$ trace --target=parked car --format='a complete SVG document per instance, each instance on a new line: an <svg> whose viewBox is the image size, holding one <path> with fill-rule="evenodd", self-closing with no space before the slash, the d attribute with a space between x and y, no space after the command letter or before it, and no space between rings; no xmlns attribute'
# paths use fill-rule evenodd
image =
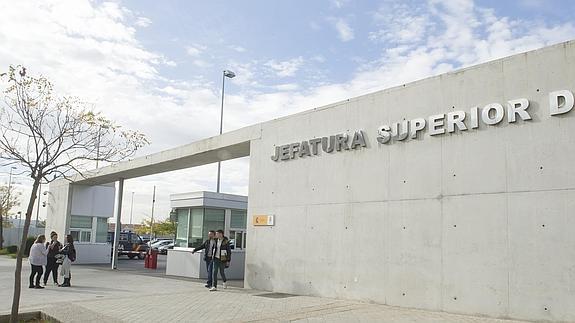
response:
<svg viewBox="0 0 575 323"><path fill-rule="evenodd" d="M162 241L170 241L171 243L172 239L166 238L157 238L147 242L148 246L152 246L154 244L158 243Z"/></svg>
<svg viewBox="0 0 575 323"><path fill-rule="evenodd" d="M161 241L157 241L153 243L152 242L151 248L153 249L157 249L162 246L168 245L169 244L174 242L171 240L159 240Z"/></svg>
<svg viewBox="0 0 575 323"><path fill-rule="evenodd" d="M131 259L136 257L139 259L144 259L145 255L149 248L147 244L143 242L142 238L134 232L128 231L121 231L120 236L118 250L118 256L126 255ZM115 234L114 232L108 232L108 243L110 243L112 248Z"/></svg>
<svg viewBox="0 0 575 323"><path fill-rule="evenodd" d="M174 242L169 242L171 243L158 247L158 252L161 254L167 254L168 250L174 248L175 244Z"/></svg>

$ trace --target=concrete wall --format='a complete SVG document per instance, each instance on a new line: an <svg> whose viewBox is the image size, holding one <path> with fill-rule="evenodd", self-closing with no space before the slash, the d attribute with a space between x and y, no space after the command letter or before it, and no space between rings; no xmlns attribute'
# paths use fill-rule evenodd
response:
<svg viewBox="0 0 575 323"><path fill-rule="evenodd" d="M72 185L73 189L71 207L70 213L73 215L84 216L91 216L104 217L108 218L113 216L114 207L115 189L113 183L108 185L91 186L83 185Z"/></svg>
<svg viewBox="0 0 575 323"><path fill-rule="evenodd" d="M50 183L47 195L47 214L45 235L49 236L50 232L55 231L61 236L68 232L70 220L70 211L72 199L72 187L68 181L64 180L60 180Z"/></svg>
<svg viewBox="0 0 575 323"><path fill-rule="evenodd" d="M549 116L548 93L557 90L575 91L575 43L570 42L378 92L263 124L261 139L251 141L246 282L249 287L279 292L365 300L397 306L522 319L575 321L575 167L575 110L560 116ZM481 123L478 129L435 136L425 134L417 139L381 144L376 141L377 129L384 124L458 110L468 111L471 107L506 101L526 97L531 104L528 110L533 120L489 126ZM344 132L351 133L359 128L365 131L368 147L354 150L276 162L270 159L276 146ZM275 227L253 227L251 215L275 215Z"/></svg>
<svg viewBox="0 0 575 323"><path fill-rule="evenodd" d="M194 248L181 248L177 247L171 250L168 250L166 266L166 275L196 278L207 279L207 270L204 258L203 250L193 254L191 252ZM245 258L245 252L240 250L232 250L232 260L230 263L230 267L225 269L226 278L235 280L244 278Z"/></svg>
<svg viewBox="0 0 575 323"><path fill-rule="evenodd" d="M51 231L56 231L60 236L59 241L65 241L65 235L69 234L70 230L70 215L80 216L101 217L110 218L113 214L115 188L113 184L93 186L81 185L70 185L69 182L61 180L50 184L48 196L46 227L45 233L48 237ZM76 262L81 264L102 263L110 263L111 246L106 243L76 243L76 247L78 251L78 258ZM96 231L93 227L92 234L92 238L95 242L95 235Z"/></svg>
<svg viewBox="0 0 575 323"><path fill-rule="evenodd" d="M103 264L111 262L111 251L112 247L111 244L105 243L75 243L75 247L77 252L77 258L74 264Z"/></svg>

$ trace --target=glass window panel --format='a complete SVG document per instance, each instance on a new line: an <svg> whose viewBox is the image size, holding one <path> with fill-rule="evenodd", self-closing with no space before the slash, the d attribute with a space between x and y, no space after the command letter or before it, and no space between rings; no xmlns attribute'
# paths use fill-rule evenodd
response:
<svg viewBox="0 0 575 323"><path fill-rule="evenodd" d="M71 218L70 228L84 228L91 229L92 227L92 217L82 216L78 216L72 215Z"/></svg>
<svg viewBox="0 0 575 323"><path fill-rule="evenodd" d="M95 242L98 243L103 243L107 242L108 227L107 218L99 217L97 218L96 237Z"/></svg>
<svg viewBox="0 0 575 323"><path fill-rule="evenodd" d="M246 227L246 217L247 213L246 210L231 210L231 222L230 224L231 228L245 229Z"/></svg>
<svg viewBox="0 0 575 323"><path fill-rule="evenodd" d="M238 249L243 249L243 233L244 232L240 231L235 234L235 248Z"/></svg>
<svg viewBox="0 0 575 323"><path fill-rule="evenodd" d="M79 241L79 232L81 231L75 230L71 231L70 230L70 235L71 235L74 241Z"/></svg>
<svg viewBox="0 0 575 323"><path fill-rule="evenodd" d="M203 226L204 210L203 208L191 208L191 224L189 230L189 234L188 247L196 247L202 244L203 241L205 240L202 233Z"/></svg>
<svg viewBox="0 0 575 323"><path fill-rule="evenodd" d="M177 219L178 225L177 223L176 241L175 245L179 247L187 247L188 241L189 214L190 209L186 208L187 209L177 209Z"/></svg>
<svg viewBox="0 0 575 323"><path fill-rule="evenodd" d="M206 208L204 211L204 219L203 238L207 238L209 230L213 230L215 231L220 229L224 231L225 219L225 210L221 209L210 209Z"/></svg>
<svg viewBox="0 0 575 323"><path fill-rule="evenodd" d="M89 231L81 231L80 242L91 242L91 232Z"/></svg>

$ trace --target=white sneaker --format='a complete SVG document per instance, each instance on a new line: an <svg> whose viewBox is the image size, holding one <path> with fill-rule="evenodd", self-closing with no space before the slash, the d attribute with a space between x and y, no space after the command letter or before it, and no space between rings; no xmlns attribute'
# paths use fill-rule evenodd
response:
<svg viewBox="0 0 575 323"><path fill-rule="evenodd" d="M227 285L226 282L223 282L222 287L223 285L223 289L227 289Z"/></svg>
<svg viewBox="0 0 575 323"><path fill-rule="evenodd" d="M211 291L217 291L217 288L216 287L212 287L208 290Z"/></svg>

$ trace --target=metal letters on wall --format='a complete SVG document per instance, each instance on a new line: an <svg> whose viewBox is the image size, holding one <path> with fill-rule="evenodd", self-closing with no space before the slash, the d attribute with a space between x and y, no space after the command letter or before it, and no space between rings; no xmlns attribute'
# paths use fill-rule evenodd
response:
<svg viewBox="0 0 575 323"><path fill-rule="evenodd" d="M462 131L479 128L480 122L489 126L493 126L505 121L509 123L514 123L518 120L527 121L533 119L528 111L530 104L529 100L522 98L507 101L504 105L497 103L490 103L483 107L472 107L468 112L462 111L454 111L443 114L430 115L427 119L417 118L380 126L377 130L376 140L380 144L388 144L393 141L403 141L407 139L416 139L426 133L430 136L452 133L457 130ZM320 155L321 151L328 153L339 152L367 148L366 136L362 130L358 130L351 135L344 133L283 145L276 147L271 159L275 162ZM560 90L549 93L549 116L556 116L570 112L575 104L574 94L568 90Z"/></svg>

